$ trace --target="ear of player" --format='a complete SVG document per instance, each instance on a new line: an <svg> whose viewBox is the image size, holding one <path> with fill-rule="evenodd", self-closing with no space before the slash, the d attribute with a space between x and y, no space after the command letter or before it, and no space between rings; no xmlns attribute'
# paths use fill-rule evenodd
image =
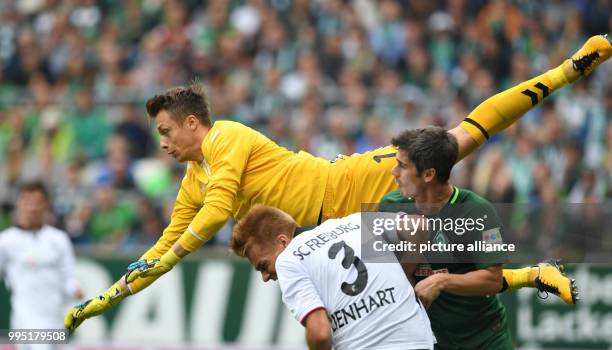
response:
<svg viewBox="0 0 612 350"><path fill-rule="evenodd" d="M124 297L121 291L121 288L118 283L114 283L109 289L99 296L86 301L73 307L64 319L64 326L72 333L85 319L102 314L113 306L120 302Z"/></svg>

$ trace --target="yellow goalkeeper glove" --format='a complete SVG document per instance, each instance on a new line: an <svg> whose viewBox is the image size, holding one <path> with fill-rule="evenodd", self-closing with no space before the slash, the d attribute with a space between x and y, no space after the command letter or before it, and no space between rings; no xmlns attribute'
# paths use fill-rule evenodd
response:
<svg viewBox="0 0 612 350"><path fill-rule="evenodd" d="M125 276L125 280L128 285L140 277L157 277L171 270L181 259L171 248L160 258L156 259L147 259L139 260L129 265L127 274Z"/></svg>
<svg viewBox="0 0 612 350"><path fill-rule="evenodd" d="M101 295L86 301L73 307L64 319L64 325L71 333L86 319L103 313L124 299L120 286L116 283L115 283Z"/></svg>

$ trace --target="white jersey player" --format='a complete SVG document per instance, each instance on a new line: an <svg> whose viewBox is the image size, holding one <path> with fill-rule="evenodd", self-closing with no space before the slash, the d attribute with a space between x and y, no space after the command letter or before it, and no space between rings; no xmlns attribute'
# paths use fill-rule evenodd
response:
<svg viewBox="0 0 612 350"><path fill-rule="evenodd" d="M236 225L230 246L236 254L247 257L257 270L261 271L264 281L277 278L281 288L283 301L297 320L306 326L306 337L310 348L361 349L432 349L435 341L426 312L416 298L414 292L399 263L365 263L361 258L361 214L357 213L340 219L328 220L321 225L294 237L295 223L289 215L275 208L257 206Z"/></svg>
<svg viewBox="0 0 612 350"><path fill-rule="evenodd" d="M74 265L74 255L67 234L55 228L46 225L35 231L26 230L16 227L11 227L0 233L0 269L3 273L5 282L11 293L11 328L15 329L24 328L63 328L64 302L75 295L78 289L73 275Z"/></svg>
<svg viewBox="0 0 612 350"><path fill-rule="evenodd" d="M22 185L17 202L16 221L14 226L0 232L0 274L11 294L11 316L10 325L12 329L62 329L63 325L64 304L70 297L81 298L82 294L74 277L74 255L71 243L66 233L43 223L47 207L47 194L42 184L38 182ZM36 345L21 345L19 349L52 349L52 345L38 344Z"/></svg>

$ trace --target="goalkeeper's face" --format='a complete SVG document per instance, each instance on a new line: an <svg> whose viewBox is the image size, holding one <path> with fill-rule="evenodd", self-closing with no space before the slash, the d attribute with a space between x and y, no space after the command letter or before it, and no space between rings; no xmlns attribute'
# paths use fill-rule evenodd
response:
<svg viewBox="0 0 612 350"><path fill-rule="evenodd" d="M251 244L246 254L247 257L252 266L261 273L263 281L267 283L270 279L276 281L277 277L275 265L277 258L287 245L290 239L285 234L279 234L273 242L255 243Z"/></svg>
<svg viewBox="0 0 612 350"><path fill-rule="evenodd" d="M160 146L166 153L181 162L198 160L201 156L201 141L197 137L196 131L201 125L195 116L191 115L186 117L182 122L177 122L166 110L161 110L157 115L155 119L158 132L160 136Z"/></svg>

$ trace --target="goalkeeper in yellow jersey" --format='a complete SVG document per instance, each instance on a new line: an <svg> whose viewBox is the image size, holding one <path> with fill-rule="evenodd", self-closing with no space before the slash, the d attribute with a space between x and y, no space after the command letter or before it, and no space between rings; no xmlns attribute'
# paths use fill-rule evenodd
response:
<svg viewBox="0 0 612 350"><path fill-rule="evenodd" d="M86 319L104 312L127 296L139 292L167 272L185 256L210 240L231 216L239 220L255 203L276 207L290 214L300 226L317 224L327 219L342 217L361 210L361 203L378 203L385 194L398 188L390 171L395 164L395 149L390 146L366 153L339 157L332 163L304 152L294 153L279 146L260 133L246 126L230 121L211 122L208 102L203 92L197 86L174 88L147 101L147 111L156 124L162 149L181 162L188 162L188 167L177 196L170 223L156 244L137 261L128 267L128 273L101 295L74 307L65 317L65 325L71 332ZM555 90L589 73L612 54L612 43L604 36L594 36L587 41L582 48L558 67L489 98L476 108L460 125L449 131L458 141L458 160L462 159L490 137L510 125ZM538 269L540 279L545 279L558 290L561 297L567 302L572 302L570 283L554 266L546 265ZM531 267L520 270L505 270L504 276L507 287L514 288L531 285L538 275ZM546 267L550 275L543 276Z"/></svg>

